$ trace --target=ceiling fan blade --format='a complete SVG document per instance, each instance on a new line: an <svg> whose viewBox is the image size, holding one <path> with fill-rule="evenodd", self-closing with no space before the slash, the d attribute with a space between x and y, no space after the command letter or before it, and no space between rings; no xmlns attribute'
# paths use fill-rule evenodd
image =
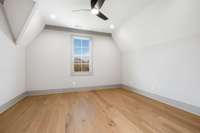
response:
<svg viewBox="0 0 200 133"><path fill-rule="evenodd" d="M106 0L98 0L97 3L98 10L99 8L100 10L103 5L105 1Z"/></svg>
<svg viewBox="0 0 200 133"><path fill-rule="evenodd" d="M98 0L91 0L91 8L93 9L97 3Z"/></svg>
<svg viewBox="0 0 200 133"><path fill-rule="evenodd" d="M107 18L103 13L99 12L97 15L99 17L104 20L108 20L108 16Z"/></svg>
<svg viewBox="0 0 200 133"><path fill-rule="evenodd" d="M90 11L90 9L80 9L78 10L72 10L72 12L76 12L85 11Z"/></svg>

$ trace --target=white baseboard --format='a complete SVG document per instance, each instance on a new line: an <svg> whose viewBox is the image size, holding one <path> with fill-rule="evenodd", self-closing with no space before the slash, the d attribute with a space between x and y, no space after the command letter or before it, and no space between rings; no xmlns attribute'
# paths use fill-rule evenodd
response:
<svg viewBox="0 0 200 133"><path fill-rule="evenodd" d="M200 116L200 107L199 107L185 103L175 100L171 99L158 95L148 92L132 87L126 85L122 85L122 88L139 94L150 98L161 102L169 105L174 107L185 111L190 113L195 114L199 116Z"/></svg>
<svg viewBox="0 0 200 133"><path fill-rule="evenodd" d="M7 110L13 106L18 102L28 96L46 95L51 94L61 93L72 92L88 91L97 90L109 89L120 88L126 89L131 91L142 95L150 98L161 102L167 104L176 108L178 108L187 112L189 112L197 115L200 116L200 107L195 106L178 101L164 97L154 94L144 91L137 89L133 87L128 86L119 84L114 85L97 86L89 87L83 87L70 89L63 89L39 90L29 91L25 92L22 94L14 98L5 104L1 106L0 107L0 113L2 113Z"/></svg>
<svg viewBox="0 0 200 133"><path fill-rule="evenodd" d="M112 89L117 88L121 88L121 84L116 84L114 85L110 85L98 86L88 87L84 87L69 89L71 88L65 89L59 89L43 90L39 90L29 91L25 92L18 96L12 99L6 103L4 105L0 106L0 114L4 112L10 108L23 99L28 96L46 95L53 94L61 93L72 92L89 91L95 90Z"/></svg>
<svg viewBox="0 0 200 133"><path fill-rule="evenodd" d="M55 94L60 93L75 92L88 91L97 90L108 89L117 88L121 88L121 84L117 84L113 85L109 85L99 86L85 87L73 88L57 89L40 90L27 91L28 95L31 96L44 95Z"/></svg>
<svg viewBox="0 0 200 133"><path fill-rule="evenodd" d="M17 96L6 103L1 106L0 107L0 114L4 112L10 108L23 99L24 99L27 95L28 97L27 92L26 92L22 93L22 94Z"/></svg>

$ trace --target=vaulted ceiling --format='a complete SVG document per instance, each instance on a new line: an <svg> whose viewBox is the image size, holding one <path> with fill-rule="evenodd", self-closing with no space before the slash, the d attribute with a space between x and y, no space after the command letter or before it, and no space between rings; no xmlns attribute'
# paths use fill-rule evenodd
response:
<svg viewBox="0 0 200 133"><path fill-rule="evenodd" d="M116 28L118 27L124 22L131 17L135 16L138 13L146 6L150 4L153 0L106 0L102 8L102 12L106 14L109 18L109 20L108 21L104 21L93 15L89 12L72 12L72 10L83 9L89 9L90 7L90 0L35 0L38 4L38 8L41 13L44 17L47 24L52 25L68 27L82 29L96 31L111 33L112 29L109 28L110 24L114 24ZM50 15L55 15L56 17L55 19L51 19Z"/></svg>
<svg viewBox="0 0 200 133"><path fill-rule="evenodd" d="M29 42L35 38L33 37L38 35L43 28L45 24L65 27L72 28L76 28L86 30L103 32L112 33L112 37L119 46L120 50L124 52L149 47L174 40L178 38L184 38L189 36L193 36L199 34L199 28L200 18L198 14L200 10L198 5L200 4L200 0L122 0L106 0L101 11L105 14L110 18L108 21L104 21L93 15L89 12L77 12L75 13L71 10L84 9L90 9L90 0L35 0L34 7L27 20L25 21L28 12L27 12L26 8L30 5L28 1L33 2L33 0L20 0L21 3L19 5L19 0L4 0L4 6L6 14L11 26L13 33L18 33L15 39L19 42ZM115 29L109 29L110 24L115 24ZM54 19L51 18L51 15L54 15Z"/></svg>
<svg viewBox="0 0 200 133"><path fill-rule="evenodd" d="M91 9L90 0L20 0L20 5L18 0L4 0L4 6L7 16L11 29L14 34L15 39L18 44L26 42L26 44L32 40L33 40L35 36L40 33L43 28L45 24L58 26L70 28L75 28L79 29L99 32L112 33L114 34L118 29L131 20L135 18L141 14L144 10L158 0L106 0L101 10L110 20L105 21L92 14L90 11L86 12L73 12L73 10L86 9ZM111 29L110 26L112 24L116 27L113 29ZM53 14L54 18L51 18Z"/></svg>

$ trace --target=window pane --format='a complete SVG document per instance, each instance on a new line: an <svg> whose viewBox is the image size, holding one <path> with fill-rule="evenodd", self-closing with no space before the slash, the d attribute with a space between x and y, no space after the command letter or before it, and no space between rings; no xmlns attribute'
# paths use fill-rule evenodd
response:
<svg viewBox="0 0 200 133"><path fill-rule="evenodd" d="M85 63L87 64L82 64L82 72L89 72L89 64Z"/></svg>
<svg viewBox="0 0 200 133"><path fill-rule="evenodd" d="M74 55L79 55L80 56L81 55L83 50L80 48L74 48Z"/></svg>
<svg viewBox="0 0 200 133"><path fill-rule="evenodd" d="M74 47L76 48L80 48L81 46L81 40L79 39L74 39Z"/></svg>
<svg viewBox="0 0 200 133"><path fill-rule="evenodd" d="M80 63L89 63L89 57L82 57L82 62Z"/></svg>
<svg viewBox="0 0 200 133"><path fill-rule="evenodd" d="M74 64L74 72L81 72L81 64Z"/></svg>
<svg viewBox="0 0 200 133"><path fill-rule="evenodd" d="M81 63L82 61L81 57L74 57L74 63Z"/></svg>
<svg viewBox="0 0 200 133"><path fill-rule="evenodd" d="M80 53L84 56L88 55L87 56L89 55L89 47L87 48L82 48L82 52L81 50L82 53Z"/></svg>
<svg viewBox="0 0 200 133"><path fill-rule="evenodd" d="M82 40L82 47L85 48L89 48L89 40Z"/></svg>

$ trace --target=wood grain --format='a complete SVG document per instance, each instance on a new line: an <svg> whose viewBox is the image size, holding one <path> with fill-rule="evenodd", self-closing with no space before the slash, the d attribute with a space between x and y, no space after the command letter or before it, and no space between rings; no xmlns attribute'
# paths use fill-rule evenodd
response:
<svg viewBox="0 0 200 133"><path fill-rule="evenodd" d="M0 133L200 133L200 117L180 110L137 94L121 89L111 89L109 90L105 90L75 93L56 94L52 95L27 97L12 108L6 112L0 115Z"/></svg>

